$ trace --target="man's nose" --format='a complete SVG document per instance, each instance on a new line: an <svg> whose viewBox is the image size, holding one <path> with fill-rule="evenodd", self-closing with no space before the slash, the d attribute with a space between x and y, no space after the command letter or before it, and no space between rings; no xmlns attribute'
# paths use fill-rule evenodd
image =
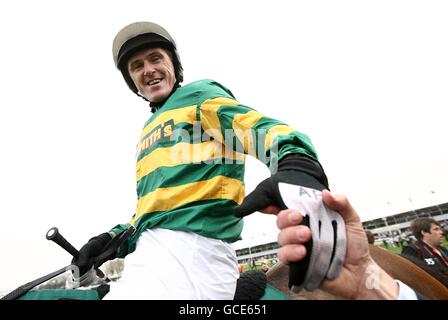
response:
<svg viewBox="0 0 448 320"><path fill-rule="evenodd" d="M150 76L155 70L154 69L154 65L148 62L149 61L144 61L144 65L142 66L144 66L143 71L144 71L144 75Z"/></svg>

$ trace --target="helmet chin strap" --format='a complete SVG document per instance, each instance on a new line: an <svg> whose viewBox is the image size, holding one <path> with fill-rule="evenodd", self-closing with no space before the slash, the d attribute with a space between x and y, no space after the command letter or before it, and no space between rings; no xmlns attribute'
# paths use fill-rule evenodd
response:
<svg viewBox="0 0 448 320"><path fill-rule="evenodd" d="M136 93L136 94L143 99L148 102L150 102L148 99L139 92Z"/></svg>

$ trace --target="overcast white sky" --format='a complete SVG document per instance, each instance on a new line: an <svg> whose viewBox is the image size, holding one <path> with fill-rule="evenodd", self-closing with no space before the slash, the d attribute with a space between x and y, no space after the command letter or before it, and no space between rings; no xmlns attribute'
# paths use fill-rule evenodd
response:
<svg viewBox="0 0 448 320"><path fill-rule="evenodd" d="M0 2L0 137L1 141L0 172L0 212L1 234L0 292L9 290L68 264L72 258L56 245L45 240L45 232L54 225L78 248L93 236L131 218L135 204L135 147L143 124L150 115L146 104L130 92L113 64L111 50L112 39L120 28L131 22L142 20L154 21L166 27L177 41L185 73L185 83L204 78L215 79L233 91L239 101L265 114L283 121L310 136L328 176L332 190L347 194L364 221L425 204L448 201L447 144L448 131L445 110L448 105L448 4L444 1L187 1L16 1ZM245 238L262 242L276 237L275 218L256 214L246 219ZM246 184L249 192L269 173L261 163L250 160L247 166Z"/></svg>

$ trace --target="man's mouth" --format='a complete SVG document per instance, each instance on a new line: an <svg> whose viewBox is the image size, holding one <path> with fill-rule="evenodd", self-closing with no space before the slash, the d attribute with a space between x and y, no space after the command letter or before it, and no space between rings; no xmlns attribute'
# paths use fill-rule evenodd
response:
<svg viewBox="0 0 448 320"><path fill-rule="evenodd" d="M156 85L162 81L162 79L154 79L149 81L148 80L147 85L151 86Z"/></svg>

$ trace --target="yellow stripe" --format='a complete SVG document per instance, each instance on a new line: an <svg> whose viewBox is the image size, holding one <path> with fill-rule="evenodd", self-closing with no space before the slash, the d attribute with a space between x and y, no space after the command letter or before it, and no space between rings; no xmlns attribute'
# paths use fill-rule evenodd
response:
<svg viewBox="0 0 448 320"><path fill-rule="evenodd" d="M194 121L196 121L196 105L192 105L194 106L190 106L177 109L164 112L148 125L144 128L140 137L140 140L149 133L156 127L161 124L163 124L169 120L173 120L175 125L183 122L193 124Z"/></svg>
<svg viewBox="0 0 448 320"><path fill-rule="evenodd" d="M256 111L249 111L248 113L235 115L233 121L232 126L236 135L238 139L244 147L244 152L252 155L256 156L255 148L255 144L253 140L252 131L252 127L264 116Z"/></svg>
<svg viewBox="0 0 448 320"><path fill-rule="evenodd" d="M275 139L278 135L287 135L291 133L294 129L286 125L277 125L272 127L268 130L265 142L265 149L267 150L271 145Z"/></svg>
<svg viewBox="0 0 448 320"><path fill-rule="evenodd" d="M204 161L224 158L241 161L244 161L244 155L230 150L216 140L208 141L198 144L191 144L187 142L181 142L169 148L158 148L137 162L137 182L143 177L162 166L171 167L183 164L204 162Z"/></svg>
<svg viewBox="0 0 448 320"><path fill-rule="evenodd" d="M234 119L232 125L234 129L249 130L262 118L263 118L263 115L258 112L254 111L250 111L244 114L238 114L234 116Z"/></svg>
<svg viewBox="0 0 448 320"><path fill-rule="evenodd" d="M211 136L223 143L220 121L217 113L219 109L222 105L235 106L239 104L236 100L231 99L222 97L211 99L207 100L202 103L200 108L201 112L201 123L203 130L207 132Z"/></svg>
<svg viewBox="0 0 448 320"><path fill-rule="evenodd" d="M226 199L235 201L239 204L242 203L244 196L244 188L243 183L239 180L222 176L218 176L209 180L190 183L181 186L164 188L160 188L150 193L139 199L135 217L129 222L133 225L143 214L148 213L169 210L193 201L219 199Z"/></svg>

